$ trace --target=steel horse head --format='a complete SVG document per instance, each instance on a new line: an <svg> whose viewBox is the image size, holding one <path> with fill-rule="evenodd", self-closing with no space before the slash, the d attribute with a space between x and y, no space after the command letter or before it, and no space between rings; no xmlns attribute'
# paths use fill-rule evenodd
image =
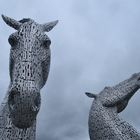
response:
<svg viewBox="0 0 140 140"><path fill-rule="evenodd" d="M41 89L44 85L47 79L49 71L50 65L50 47L51 41L47 35L46 36L45 32L49 32L58 22L59 21L55 21L43 24L39 24L37 23L33 20L28 18L17 21L6 16L2 15L2 17L6 24L15 29L16 29L16 32L10 35L8 40L11 46L10 55L10 81L8 101L9 110L12 122L16 127L21 128L27 128L31 126L36 118L37 115L40 108L40 91Z"/></svg>

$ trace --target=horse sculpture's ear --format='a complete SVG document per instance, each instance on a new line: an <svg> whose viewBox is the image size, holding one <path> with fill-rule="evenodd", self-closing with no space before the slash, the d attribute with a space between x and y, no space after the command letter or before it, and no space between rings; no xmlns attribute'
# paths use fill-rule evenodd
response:
<svg viewBox="0 0 140 140"><path fill-rule="evenodd" d="M55 27L58 22L58 20L50 22L49 22L45 24L41 25L43 26L43 30L46 32L48 32L53 29L54 25Z"/></svg>
<svg viewBox="0 0 140 140"><path fill-rule="evenodd" d="M96 98L98 96L96 94L92 94L92 93L87 92L85 93L88 97L92 98Z"/></svg>
<svg viewBox="0 0 140 140"><path fill-rule="evenodd" d="M6 24L13 28L17 30L20 28L21 24L21 23L13 19L12 19L9 17L2 15L2 17Z"/></svg>

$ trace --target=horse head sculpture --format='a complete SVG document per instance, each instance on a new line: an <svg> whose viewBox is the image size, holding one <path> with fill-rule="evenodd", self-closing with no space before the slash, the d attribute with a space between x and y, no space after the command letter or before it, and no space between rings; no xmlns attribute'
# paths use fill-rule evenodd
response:
<svg viewBox="0 0 140 140"><path fill-rule="evenodd" d="M49 32L58 22L59 21L55 21L43 24L39 24L34 21L34 20L27 18L25 18L19 21L16 20L3 15L2 16L2 17L6 24L15 29L17 31L16 32L10 35L8 40L11 46L10 55L10 81L9 92L8 103L10 115L12 122L16 127L21 128L27 128L31 126L35 120L37 115L40 108L41 101L40 92L41 88L45 85L48 75L50 66L50 47L51 41L47 35L46 36L45 32Z"/></svg>
<svg viewBox="0 0 140 140"><path fill-rule="evenodd" d="M91 107L89 115L89 131L90 139L93 140L123 140L136 140L140 139L140 135L130 124L119 118L119 117L118 113L122 112L126 107L128 103L131 98L136 92L140 87L140 73L135 73L137 74L134 74L128 79L112 87L106 87L98 94L96 94L86 93L87 97L94 98L94 100Z"/></svg>

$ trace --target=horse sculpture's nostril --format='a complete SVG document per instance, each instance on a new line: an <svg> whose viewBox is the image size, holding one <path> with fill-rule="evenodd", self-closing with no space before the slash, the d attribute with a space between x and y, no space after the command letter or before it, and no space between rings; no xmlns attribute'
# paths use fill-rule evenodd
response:
<svg viewBox="0 0 140 140"><path fill-rule="evenodd" d="M13 89L9 92L8 103L10 111L12 109L13 110L14 109L14 105L16 101L16 97L15 99L16 96L19 92L17 90Z"/></svg>
<svg viewBox="0 0 140 140"><path fill-rule="evenodd" d="M37 97L35 98L34 102L37 107L41 106L40 105L41 100L40 93L37 93Z"/></svg>
<svg viewBox="0 0 140 140"><path fill-rule="evenodd" d="M32 106L32 111L34 112L38 112L39 111L39 107L37 106Z"/></svg>

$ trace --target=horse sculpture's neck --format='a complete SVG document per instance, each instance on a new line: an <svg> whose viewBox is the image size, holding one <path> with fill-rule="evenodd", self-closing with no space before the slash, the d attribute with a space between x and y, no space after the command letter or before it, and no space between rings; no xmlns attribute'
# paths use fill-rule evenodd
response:
<svg viewBox="0 0 140 140"><path fill-rule="evenodd" d="M93 140L140 140L140 134L128 123L119 118L119 117L118 113L124 110L127 105L129 100L139 88L140 86L140 73L136 73L138 74L135 74L130 78L113 87L107 87L102 91L99 94L91 96L93 95L89 93L86 94L90 97L94 97L95 99L92 104L89 116L89 129L90 139Z"/></svg>
<svg viewBox="0 0 140 140"><path fill-rule="evenodd" d="M3 20L10 26L18 31L9 36L9 42L11 46L10 55L10 83L9 88L3 103L2 104L0 110L0 140L34 140L35 138L36 122L36 118L39 111L41 102L40 99L40 90L46 83L49 71L50 63L50 46L51 42L48 36L44 32L49 31L56 25L58 21L50 22L42 25L35 22L31 19L24 19L17 21L6 16L2 16Z"/></svg>
<svg viewBox="0 0 140 140"><path fill-rule="evenodd" d="M93 140L140 140L140 134L129 124L122 119L120 119L117 112L117 108L115 107L109 108L109 109L103 106L98 102L95 101L92 106L94 106L94 110L93 107L90 112L89 123L89 129L90 139Z"/></svg>

